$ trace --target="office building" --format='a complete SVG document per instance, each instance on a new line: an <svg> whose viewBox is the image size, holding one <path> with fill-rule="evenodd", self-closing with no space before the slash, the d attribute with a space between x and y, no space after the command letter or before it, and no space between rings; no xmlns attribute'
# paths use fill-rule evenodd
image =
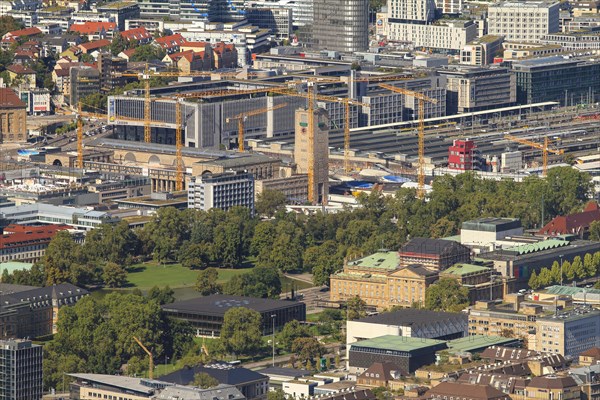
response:
<svg viewBox="0 0 600 400"><path fill-rule="evenodd" d="M477 66L484 66L493 64L494 57L501 54L502 48L502 43L505 39L501 36L485 35L469 43L461 50L460 59L461 64Z"/></svg>
<svg viewBox="0 0 600 400"><path fill-rule="evenodd" d="M140 6L135 2L118 1L120 2L115 2L105 3L101 6L97 6L97 13L106 15L113 20L117 25L119 31L125 31L125 21L128 19L135 19L140 18Z"/></svg>
<svg viewBox="0 0 600 400"><path fill-rule="evenodd" d="M484 301L478 301L474 306L469 309L468 317L469 335L505 336L529 341L529 349L535 350L535 334L537 326L536 321L543 311L541 305L521 306L521 302L525 299L523 295L514 295L509 297L509 303L507 306L497 307L492 303Z"/></svg>
<svg viewBox="0 0 600 400"><path fill-rule="evenodd" d="M219 174L207 174L191 178L188 189L188 208L193 208L207 211L213 208L225 210L239 206L249 208L252 214L254 213L254 177L251 173L233 172L228 172Z"/></svg>
<svg viewBox="0 0 600 400"><path fill-rule="evenodd" d="M14 260L24 262L37 262L42 258L48 245L53 237L60 231L71 229L66 225L27 226L21 225L8 225L0 236L0 262L8 262Z"/></svg>
<svg viewBox="0 0 600 400"><path fill-rule="evenodd" d="M313 119L314 123L313 132L314 137L312 149L308 133L309 125L309 114L307 109L296 109L295 128L294 160L297 165L297 173L303 174L307 174L312 167L313 173L312 192L315 196L312 200L314 204L327 204L329 189L329 150L328 146L329 124L329 119L328 114L324 109L318 108L313 111L314 115Z"/></svg>
<svg viewBox="0 0 600 400"><path fill-rule="evenodd" d="M261 329L264 335L272 334L274 322L276 331L281 329L286 323L295 320L303 322L306 318L306 305L301 302L248 297L216 294L189 300L176 302L162 306L163 310L168 316L189 322L195 331L196 336L219 337L225 313L231 308L242 307L254 310L261 314Z"/></svg>
<svg viewBox="0 0 600 400"><path fill-rule="evenodd" d="M600 93L600 62L586 59L568 59L558 56L552 56L543 58L519 61L512 63L512 69L516 76L517 92L517 100L519 104L527 104L550 101L560 102L563 106L577 104L581 102L588 103L592 101L590 93Z"/></svg>
<svg viewBox="0 0 600 400"><path fill-rule="evenodd" d="M545 35L559 31L559 15L560 3L556 2L543 0L534 1L512 0L493 4L488 7L488 35L503 36L507 41L530 42L537 42Z"/></svg>
<svg viewBox="0 0 600 400"><path fill-rule="evenodd" d="M415 48L427 48L427 49L448 51L457 53L477 37L477 25L472 21L448 19L449 20L439 20L434 24L414 23L397 21L388 18L387 31L388 40L395 41L411 42Z"/></svg>
<svg viewBox="0 0 600 400"><path fill-rule="evenodd" d="M0 88L0 143L22 143L27 141L26 114L26 105L17 95L12 89L6 88Z"/></svg>
<svg viewBox="0 0 600 400"><path fill-rule="evenodd" d="M395 93L387 91L383 91L379 92L374 92L362 97L362 102L370 105L370 107L363 107L361 117L362 119L361 126L367 126L380 125L401 122L405 119L403 118L404 110L404 95L399 93Z"/></svg>
<svg viewBox="0 0 600 400"><path fill-rule="evenodd" d="M369 46L368 11L369 4L367 0L348 0L341 2L334 0L313 0L314 20L312 27L312 47L316 49L337 51L348 53L367 50Z"/></svg>
<svg viewBox="0 0 600 400"><path fill-rule="evenodd" d="M516 101L516 78L507 68L473 68L463 67L457 69L440 71L440 75L446 78L447 82L447 110L449 115L460 113L466 113L488 109L506 107L514 105Z"/></svg>
<svg viewBox="0 0 600 400"><path fill-rule="evenodd" d="M102 91L106 93L118 88L124 87L127 82L127 78L121 75L123 73L127 70L127 60L118 57L114 57L109 53L99 53L97 60L97 64L100 75L100 87Z"/></svg>
<svg viewBox="0 0 600 400"><path fill-rule="evenodd" d="M591 51L596 51L600 50L600 32L586 29L586 30L562 33L554 33L546 35L540 40L542 44L558 46L564 51L570 52Z"/></svg>
<svg viewBox="0 0 600 400"><path fill-rule="evenodd" d="M41 224L64 224L78 230L90 230L99 226L104 223L117 223L120 219L107 212L91 210L83 208L60 206L42 203L34 203L17 206L5 207L0 208L0 216L4 219L16 224L30 225Z"/></svg>
<svg viewBox="0 0 600 400"><path fill-rule="evenodd" d="M392 0L387 4L388 18L388 22L404 23L408 24L415 23L430 23L436 18L436 4L434 0L411 0L407 1L397 0Z"/></svg>
<svg viewBox="0 0 600 400"><path fill-rule="evenodd" d="M560 354L566 357L578 357L580 353L595 347L600 347L600 310L594 310L590 307L578 307L571 310L564 311L560 311L551 316L542 317L537 319L536 342L538 351L555 353Z"/></svg>
<svg viewBox="0 0 600 400"><path fill-rule="evenodd" d="M42 346L32 344L30 340L0 340L0 399L5 400L38 400L42 399L43 390L42 381Z"/></svg>
<svg viewBox="0 0 600 400"><path fill-rule="evenodd" d="M70 78L70 85L69 102L72 106L77 107L77 104L84 98L89 95L99 93L101 82L99 70L93 67L83 66L71 68L69 72Z"/></svg>
<svg viewBox="0 0 600 400"><path fill-rule="evenodd" d="M260 28L269 29L271 32L278 40L289 39L293 29L292 22L292 10L289 8L274 6L267 7L254 7L246 9L246 16L249 23Z"/></svg>
<svg viewBox="0 0 600 400"><path fill-rule="evenodd" d="M0 339L7 338L18 338L37 337L54 334L57 330L58 312L61 307L74 304L88 294L86 290L67 283L58 285L39 288L27 286L0 283L0 289L2 300L0 307Z"/></svg>

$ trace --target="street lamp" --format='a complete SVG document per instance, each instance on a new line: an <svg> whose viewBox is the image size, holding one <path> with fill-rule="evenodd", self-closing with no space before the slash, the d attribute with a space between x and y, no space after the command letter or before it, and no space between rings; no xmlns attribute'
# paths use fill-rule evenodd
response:
<svg viewBox="0 0 600 400"><path fill-rule="evenodd" d="M560 286L563 286L563 263L562 258L563 260L563 255L561 254L559 255L560 261Z"/></svg>
<svg viewBox="0 0 600 400"><path fill-rule="evenodd" d="M272 321L272 365L274 368L275 364L275 319L276 315L274 314L271 315Z"/></svg>

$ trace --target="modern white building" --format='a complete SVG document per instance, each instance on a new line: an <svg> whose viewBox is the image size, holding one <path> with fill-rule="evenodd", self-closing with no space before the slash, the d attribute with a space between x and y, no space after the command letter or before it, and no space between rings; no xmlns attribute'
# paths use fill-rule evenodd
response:
<svg viewBox="0 0 600 400"><path fill-rule="evenodd" d="M551 33L559 32L559 15L560 3L552 1L529 1L516 0L497 3L490 5L488 9L488 35L504 36L505 40L527 42L537 42L544 36Z"/></svg>
<svg viewBox="0 0 600 400"><path fill-rule="evenodd" d="M487 217L463 222L460 233L460 238L461 244L468 246L494 248L497 242L509 236L523 235L524 230L519 219L497 218Z"/></svg>
<svg viewBox="0 0 600 400"><path fill-rule="evenodd" d="M475 39L477 35L477 26L473 21L457 20L439 20L434 24L422 24L396 22L388 18L388 40L395 41L411 42L414 48L423 48L458 51L462 49L465 45Z"/></svg>
<svg viewBox="0 0 600 400"><path fill-rule="evenodd" d="M200 209L205 211L215 208L225 210L238 206L249 208L254 215L254 178L251 173L237 172L227 172L220 174L206 174L196 177L191 178L188 188L188 208Z"/></svg>
<svg viewBox="0 0 600 400"><path fill-rule="evenodd" d="M436 4L434 0L390 0L387 5L388 13L388 22L399 23L403 23L432 22L435 18L436 8Z"/></svg>
<svg viewBox="0 0 600 400"><path fill-rule="evenodd" d="M42 203L34 203L25 205L6 207L2 207L0 211L0 217L12 223L28 225L43 224L63 224L71 226L75 229L80 230L90 230L98 227L104 223L115 223L121 219L103 211L88 210L88 209L54 205Z"/></svg>

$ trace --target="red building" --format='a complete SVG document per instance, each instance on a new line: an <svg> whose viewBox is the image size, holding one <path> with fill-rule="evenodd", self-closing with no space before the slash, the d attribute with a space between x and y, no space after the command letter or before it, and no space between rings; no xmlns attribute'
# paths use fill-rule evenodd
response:
<svg viewBox="0 0 600 400"><path fill-rule="evenodd" d="M66 225L24 226L26 225L9 225L4 229L4 233L0 237L0 262L16 261L27 262L36 262L43 256L50 241L59 231L71 229Z"/></svg>
<svg viewBox="0 0 600 400"><path fill-rule="evenodd" d="M471 140L465 140L459 139L453 141L453 145L449 147L448 168L456 170L467 171L475 169L480 169L474 155L476 147L474 142Z"/></svg>
<svg viewBox="0 0 600 400"><path fill-rule="evenodd" d="M558 216L553 219L537 232L538 235L547 236L556 236L560 235L573 234L577 235L581 238L587 237L591 223L596 221L600 221L600 209L599 204L593 201L588 203L582 212L563 216Z"/></svg>

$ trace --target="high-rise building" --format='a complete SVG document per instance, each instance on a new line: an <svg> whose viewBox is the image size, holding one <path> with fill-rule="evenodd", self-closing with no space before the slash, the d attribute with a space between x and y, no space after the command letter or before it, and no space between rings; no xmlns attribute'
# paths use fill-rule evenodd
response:
<svg viewBox="0 0 600 400"><path fill-rule="evenodd" d="M212 208L227 210L232 207L239 206L249 208L252 214L254 213L254 177L251 173L241 172L227 172L219 174L205 174L191 179L188 189L188 207L197 209L208 210Z"/></svg>
<svg viewBox="0 0 600 400"><path fill-rule="evenodd" d="M314 176L312 190L315 196L313 202L319 204L326 204L329 191L328 181L329 163L328 157L329 151L328 147L329 125L328 113L323 109L319 108L314 110L314 137L312 149L311 148L309 133L309 112L305 109L296 109L295 132L294 159L297 165L297 173L305 174L309 172L311 162ZM310 154L312 150L312 158Z"/></svg>
<svg viewBox="0 0 600 400"><path fill-rule="evenodd" d="M559 2L549 1L544 0L540 1L529 1L516 0L512 1L506 1L490 5L488 9L488 35L504 36L505 40L511 41L528 42L537 42L545 35L559 31L559 12L560 6Z"/></svg>
<svg viewBox="0 0 600 400"><path fill-rule="evenodd" d="M0 340L0 400L38 400L42 398L42 347L38 345L34 345L30 340Z"/></svg>
<svg viewBox="0 0 600 400"><path fill-rule="evenodd" d="M342 2L335 0L314 0L313 6L314 14L314 20L312 31L311 46L317 49L344 52L348 53L367 50L369 45L368 14L368 0L347 0Z"/></svg>
<svg viewBox="0 0 600 400"><path fill-rule="evenodd" d="M436 9L436 4L434 0L390 0L388 7L388 22L395 23L405 23L409 24L416 23L426 23L431 22L435 19Z"/></svg>
<svg viewBox="0 0 600 400"><path fill-rule="evenodd" d="M99 70L93 67L84 66L80 67L72 67L70 70L70 97L69 102L72 106L76 106L81 99L89 95L97 93L100 91L100 74Z"/></svg>

